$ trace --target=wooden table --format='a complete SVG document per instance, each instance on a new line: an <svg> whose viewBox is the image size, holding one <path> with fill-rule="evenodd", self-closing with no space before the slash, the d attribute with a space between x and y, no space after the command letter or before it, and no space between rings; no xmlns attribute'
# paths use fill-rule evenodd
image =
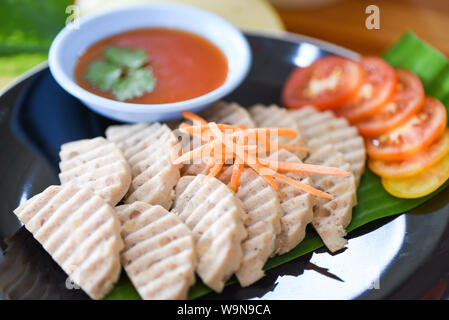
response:
<svg viewBox="0 0 449 320"><path fill-rule="evenodd" d="M373 0L369 1L363 0L340 0L340 1L321 8L313 9L278 9L281 17L285 24L288 31L299 33L332 42L366 55L371 54L379 55L398 39L403 32L408 29L414 32L449 57L449 0ZM368 16L365 12L366 7L372 4L377 5L380 10L380 30L368 30L365 26L365 21Z"/></svg>

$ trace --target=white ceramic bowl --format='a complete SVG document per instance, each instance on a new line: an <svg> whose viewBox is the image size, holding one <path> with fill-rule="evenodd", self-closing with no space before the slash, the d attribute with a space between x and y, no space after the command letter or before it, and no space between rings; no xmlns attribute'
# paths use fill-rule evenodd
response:
<svg viewBox="0 0 449 320"><path fill-rule="evenodd" d="M137 5L109 10L98 14L90 15L80 19L80 29L67 26L58 34L51 46L49 54L49 65L52 75L61 86L71 94L82 101L86 106L102 115L116 120L128 122L145 122L166 120L180 117L180 111L184 110L197 111L220 99L235 89L244 79L248 73L251 62L251 53L248 43L242 33L230 23L218 16L203 10L184 5L155 3L156 4ZM177 29L191 32L204 37L216 45L225 55L228 61L228 72L226 81L219 88L199 97L175 103L157 104L137 104L122 102L101 97L82 88L75 82L74 71L77 60L89 47L98 41L110 36L130 30L151 27L159 27Z"/></svg>

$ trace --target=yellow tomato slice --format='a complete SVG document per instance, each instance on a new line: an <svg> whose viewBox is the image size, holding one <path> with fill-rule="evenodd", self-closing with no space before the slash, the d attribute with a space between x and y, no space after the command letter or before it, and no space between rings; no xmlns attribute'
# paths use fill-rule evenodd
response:
<svg viewBox="0 0 449 320"><path fill-rule="evenodd" d="M422 197L427 195L438 189L449 177L449 153L447 153L441 160L422 172L414 176L406 178L382 178L382 184L388 193L399 198L405 198L409 199Z"/></svg>
<svg viewBox="0 0 449 320"><path fill-rule="evenodd" d="M405 160L399 161L388 161L378 160L370 158L368 164L371 170L380 176L387 178L403 178L413 176L423 171L443 158L449 151L449 129L447 128L441 137L428 148L421 151Z"/></svg>

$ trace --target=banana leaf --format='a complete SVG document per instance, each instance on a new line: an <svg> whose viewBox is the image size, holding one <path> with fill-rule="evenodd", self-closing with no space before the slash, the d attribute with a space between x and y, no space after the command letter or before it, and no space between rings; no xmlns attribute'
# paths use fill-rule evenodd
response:
<svg viewBox="0 0 449 320"><path fill-rule="evenodd" d="M427 94L436 97L445 104L447 109L449 105L449 63L446 57L427 44L410 32L406 32L391 48L384 53L383 58L393 66L407 69L415 73L421 78ZM379 177L367 169L363 176L362 180L357 192L358 203L353 212L353 218L346 231L350 232L375 220L408 212L432 198L447 186L449 182L447 182L437 190L428 196L417 199L399 199L388 194L382 186ZM314 231L308 233L304 241L291 251L286 254L269 259L263 269L269 270L313 251L323 246L323 242ZM124 273L119 282L106 299L139 299L139 296ZM211 292L209 288L199 281L190 289L189 298L194 299ZM228 284L235 283L235 279L231 279Z"/></svg>

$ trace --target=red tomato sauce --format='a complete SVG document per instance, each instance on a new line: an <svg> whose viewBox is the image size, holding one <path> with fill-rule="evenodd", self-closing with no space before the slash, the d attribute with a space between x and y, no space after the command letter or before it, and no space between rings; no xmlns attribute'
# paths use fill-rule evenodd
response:
<svg viewBox="0 0 449 320"><path fill-rule="evenodd" d="M112 45L145 50L149 59L149 64L156 79L156 85L154 90L139 97L128 100L126 102L142 104L153 104L177 102L195 98L212 91L220 86L225 82L228 71L228 63L226 57L222 51L208 40L202 37L192 33L178 30L161 28L143 28L115 35L97 42L85 51L78 61L75 68L75 80L83 88L93 93L103 97L116 100L110 92L105 92L92 85L82 77L87 73L90 62L104 59L104 52L107 46Z"/></svg>

